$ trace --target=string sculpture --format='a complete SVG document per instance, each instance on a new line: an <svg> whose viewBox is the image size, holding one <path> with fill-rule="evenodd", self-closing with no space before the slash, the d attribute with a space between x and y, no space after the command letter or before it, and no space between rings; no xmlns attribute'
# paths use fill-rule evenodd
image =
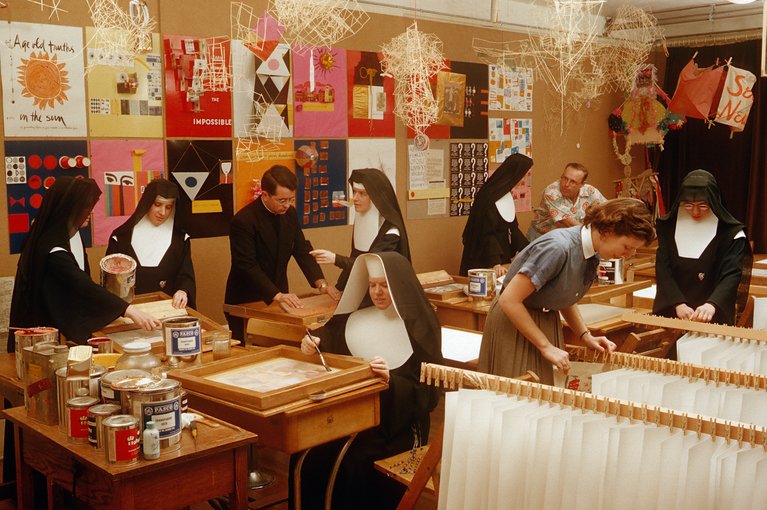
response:
<svg viewBox="0 0 767 510"><path fill-rule="evenodd" d="M200 93L209 92L226 92L231 90L231 71L227 59L227 55L229 47L229 41L225 36L219 37L211 37L200 40L200 53L202 58L198 60L200 65L195 67L195 75L199 74L199 87Z"/></svg>
<svg viewBox="0 0 767 510"><path fill-rule="evenodd" d="M238 160L254 163L263 160L268 152L278 149L278 143L281 139L281 119L270 119L268 113L270 104L259 94L253 92L252 101L252 112L237 135L236 155Z"/></svg>
<svg viewBox="0 0 767 510"><path fill-rule="evenodd" d="M240 40L245 46L258 50L262 50L264 46L265 38L265 24L259 25L258 21L259 19L254 13L251 7L241 2L232 2L230 6L230 18L231 30L230 34L232 40ZM259 26L264 32L260 37L259 35Z"/></svg>
<svg viewBox="0 0 767 510"><path fill-rule="evenodd" d="M51 19L55 14L57 21L59 18L59 12L69 13L70 12L60 7L62 0L27 0L28 2L39 6L41 11L43 11L46 9L51 10L47 19ZM0 2L4 8L6 6L4 2Z"/></svg>
<svg viewBox="0 0 767 510"><path fill-rule="evenodd" d="M421 150L428 148L429 140L424 131L438 119L438 104L433 95L430 80L437 72L446 67L443 55L441 39L432 34L427 34L418 30L417 23L414 22L405 32L395 37L382 47L383 57L381 63L383 72L395 78L395 103L394 114L416 133L414 144Z"/></svg>
<svg viewBox="0 0 767 510"><path fill-rule="evenodd" d="M285 29L283 39L291 45L296 53L303 54L312 47L321 46L329 47L357 33L369 20L369 15L360 8L357 0L270 0L268 10Z"/></svg>
<svg viewBox="0 0 767 510"><path fill-rule="evenodd" d="M142 0L130 0L128 13L120 8L116 0L87 0L91 19L95 29L95 35L88 45L93 49L95 58L89 62L89 67L104 61L120 61L131 62L136 55L150 51L152 44L152 32L156 26L156 21L150 15L146 3Z"/></svg>

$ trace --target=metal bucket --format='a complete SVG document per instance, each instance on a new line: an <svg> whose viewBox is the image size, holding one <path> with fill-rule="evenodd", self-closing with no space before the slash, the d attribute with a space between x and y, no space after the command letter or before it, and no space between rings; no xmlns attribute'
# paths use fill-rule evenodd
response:
<svg viewBox="0 0 767 510"><path fill-rule="evenodd" d="M105 457L107 462L114 465L130 465L138 462L138 457L140 445L140 439L139 420L133 416L121 414L106 418L102 423L103 429Z"/></svg>
<svg viewBox="0 0 767 510"><path fill-rule="evenodd" d="M66 418L67 434L69 441L73 443L88 443L88 412L91 407L98 404L98 398L87 396L82 397L75 397L68 400L66 404L67 408Z"/></svg>
<svg viewBox="0 0 767 510"><path fill-rule="evenodd" d="M135 278L137 263L132 257L119 253L108 255L101 259L100 263L101 275L101 286L122 299L130 303L134 299Z"/></svg>
<svg viewBox="0 0 767 510"><path fill-rule="evenodd" d="M468 272L468 295L470 300L475 301L492 301L495 296L495 287L496 275L494 270L490 269L470 269Z"/></svg>
<svg viewBox="0 0 767 510"><path fill-rule="evenodd" d="M22 355L24 347L30 347L40 343L51 343L55 344L59 343L59 334L58 329L50 327L37 327L33 328L19 329L14 331L15 343L15 354L16 374L18 379L22 379Z"/></svg>
<svg viewBox="0 0 767 510"><path fill-rule="evenodd" d="M163 321L163 333L166 349L166 355L171 358L170 364L174 364L173 358L176 358L180 367L201 364L201 355L202 351L200 322L198 318L190 316L184 316L168 319Z"/></svg>
<svg viewBox="0 0 767 510"><path fill-rule="evenodd" d="M139 419L142 433L147 422L153 421L159 431L161 452L165 453L177 450L181 445L181 386L179 381L168 379L164 379L156 384L143 388L122 392L123 406L127 413L132 415Z"/></svg>
<svg viewBox="0 0 767 510"><path fill-rule="evenodd" d="M63 434L67 432L66 416L68 400L75 397L88 396L95 397L101 401L100 381L102 377L107 371L106 367L98 365L92 365L90 372L90 376L88 380L84 379L71 379L67 380L67 367L60 368L55 372L57 382L59 427Z"/></svg>
<svg viewBox="0 0 767 510"><path fill-rule="evenodd" d="M88 442L97 449L103 448L105 443L103 424L104 420L109 417L120 413L120 406L115 404L99 404L91 407L88 411Z"/></svg>
<svg viewBox="0 0 767 510"><path fill-rule="evenodd" d="M127 370L117 370L106 374L102 377L101 384L101 395L104 402L122 405L121 393L123 387L127 387L132 384L145 386L153 384L160 380L160 376L155 376L146 371L138 369L129 369ZM125 412L124 408L121 412Z"/></svg>

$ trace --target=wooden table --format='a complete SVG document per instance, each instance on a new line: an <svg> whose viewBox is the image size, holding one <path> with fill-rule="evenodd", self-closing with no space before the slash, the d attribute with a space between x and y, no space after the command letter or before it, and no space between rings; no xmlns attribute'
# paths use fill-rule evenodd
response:
<svg viewBox="0 0 767 510"><path fill-rule="evenodd" d="M176 509L223 495L229 495L231 509L247 509L247 446L257 440L255 435L238 427L209 418L220 425L216 428L206 425L199 425L196 443L186 429L183 433L180 451L162 454L156 461L141 460L132 466L117 466L106 463L104 450L98 450L87 444L71 444L56 425L45 425L27 417L25 408L13 408L4 413L13 424L16 433L17 499L19 509L34 508L34 495L32 483L32 470L37 470L47 478L49 497L53 483L69 490L75 486L76 497L94 508L134 509L149 508L156 510ZM49 499L49 508L56 508L56 503Z"/></svg>
<svg viewBox="0 0 767 510"><path fill-rule="evenodd" d="M579 302L579 304L596 303L610 303L613 298L626 297L620 305L628 307L633 306L633 292L652 286L652 282L647 280L638 280L640 281L627 282L620 284L605 285L601 286L595 284L590 288Z"/></svg>
<svg viewBox="0 0 767 510"><path fill-rule="evenodd" d="M24 388L21 380L16 377L15 353L0 353L0 393L4 399L10 401L12 407L24 405Z"/></svg>
<svg viewBox="0 0 767 510"><path fill-rule="evenodd" d="M618 345L618 351L629 333L638 331L642 328L635 324L622 319L622 313L632 311L639 313L649 313L650 309L636 308L625 308L602 303L579 303L580 309L587 327L594 336L605 336ZM563 318L562 323L564 327L564 335L566 344L580 345L584 345L578 336L581 332L572 330ZM590 310L590 307L599 307L605 310L610 309L614 309L615 316L602 319L597 318L591 319L590 315L599 315L604 310Z"/></svg>

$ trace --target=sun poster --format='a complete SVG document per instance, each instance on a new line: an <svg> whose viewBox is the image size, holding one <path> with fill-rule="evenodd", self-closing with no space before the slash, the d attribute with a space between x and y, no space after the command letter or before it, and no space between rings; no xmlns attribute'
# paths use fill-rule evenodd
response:
<svg viewBox="0 0 767 510"><path fill-rule="evenodd" d="M293 140L287 140L274 145L272 149L263 153L263 158L256 161L250 161L246 158L237 158L234 178L235 186L235 213L254 200L261 193L261 178L268 169L275 165L281 165L294 170L295 160L295 151L293 145Z"/></svg>
<svg viewBox="0 0 767 510"><path fill-rule="evenodd" d="M347 223L347 209L341 202L346 195L347 144L346 140L294 140L295 154L294 164L298 181L298 187L296 195L296 207L300 224L305 228L343 225Z"/></svg>
<svg viewBox="0 0 767 510"><path fill-rule="evenodd" d="M347 50L348 112L348 137L380 137L391 138L395 137L394 108L394 80L390 75L384 76L380 60L383 54L372 52L367 52Z"/></svg>
<svg viewBox="0 0 767 510"><path fill-rule="evenodd" d="M88 96L89 131L91 136L106 137L155 137L159 138L163 136L163 95L161 51L159 33L152 35L152 48L149 52L137 55L106 52L97 48L87 47L86 56L89 69L87 82ZM86 27L86 41L92 41L95 34L95 28Z"/></svg>
<svg viewBox="0 0 767 510"><path fill-rule="evenodd" d="M91 140L91 174L103 192L93 211L94 246L103 246L108 244L108 238L112 231L124 222L133 212L147 184L152 180L164 176L164 145L162 140L133 139L129 140Z"/></svg>
<svg viewBox="0 0 767 510"><path fill-rule="evenodd" d="M229 39L224 37L201 38L186 36L166 35L163 40L164 51L166 101L166 137L182 137L231 138L232 132L231 89L229 65L230 61Z"/></svg>
<svg viewBox="0 0 767 510"><path fill-rule="evenodd" d="M36 217L46 192L53 184L57 178L64 176L87 177L90 164L86 140L28 140L26 141L5 141L6 190L7 194L8 225L10 253L19 253L29 231L32 220ZM91 247L91 231L90 226L80 229L81 236L86 247Z"/></svg>
<svg viewBox="0 0 767 510"><path fill-rule="evenodd" d="M5 136L20 137L79 137L86 136L85 101L82 28L77 27L11 22L2 22L2 44L0 44L0 73L2 77L3 99L3 112Z"/></svg>
<svg viewBox="0 0 767 510"><path fill-rule="evenodd" d="M293 88L294 97L295 123L294 132L296 137L322 137L345 138L348 134L347 117L346 50L323 47L304 48L305 53L301 54L294 53L293 70L294 83Z"/></svg>
<svg viewBox="0 0 767 510"><path fill-rule="evenodd" d="M228 234L233 211L232 140L167 140L168 179L179 184L179 196L176 206L176 219L192 238L224 236Z"/></svg>

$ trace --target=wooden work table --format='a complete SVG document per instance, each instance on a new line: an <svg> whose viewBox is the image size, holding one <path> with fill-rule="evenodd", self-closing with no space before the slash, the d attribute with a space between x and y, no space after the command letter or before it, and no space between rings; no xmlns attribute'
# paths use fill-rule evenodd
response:
<svg viewBox="0 0 767 510"><path fill-rule="evenodd" d="M36 470L46 477L51 498L53 484L76 492L77 499L86 502L90 508L128 509L149 508L157 510L179 508L228 494L231 509L247 509L247 449L256 439L255 435L240 428L209 417L205 420L218 426L199 425L197 441L184 429L180 450L162 454L159 459L152 461L140 460L134 465L122 466L107 464L103 450L97 450L88 444L70 444L65 434L59 430L57 425L46 425L27 417L24 407L18 407L5 411L5 415L13 424L16 436L17 502L20 509L34 508L35 498L32 482L32 471ZM57 503L49 500L49 508L57 508Z"/></svg>

